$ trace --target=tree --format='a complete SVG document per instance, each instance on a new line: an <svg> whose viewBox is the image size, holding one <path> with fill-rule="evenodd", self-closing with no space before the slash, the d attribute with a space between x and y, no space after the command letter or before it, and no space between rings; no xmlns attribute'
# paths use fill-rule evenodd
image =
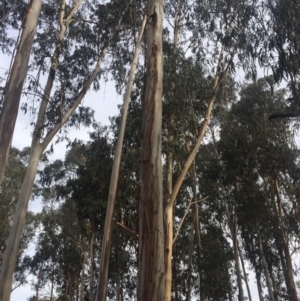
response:
<svg viewBox="0 0 300 301"><path fill-rule="evenodd" d="M162 33L163 19L163 0L154 0L148 2L148 24L146 41L146 78L143 103L143 117L142 130L141 153L141 191L139 207L139 254L138 261L139 265L138 272L138 300L164 300L165 290L164 238L163 211L163 186L161 154L161 139L162 105L163 67Z"/></svg>
<svg viewBox="0 0 300 301"><path fill-rule="evenodd" d="M104 230L104 234L101 258L101 264L98 288L97 291L97 301L105 300L106 298L107 277L108 271L110 250L111 240L112 226L112 222L114 211L116 194L118 183L119 172L122 152L125 129L130 98L132 90L136 68L138 61L142 40L147 19L146 14L142 22L142 23L136 46L128 80L126 91L124 97L124 102L122 107L121 122L120 126L115 150L114 155L114 159L110 183L110 187L108 197L108 203Z"/></svg>
<svg viewBox="0 0 300 301"><path fill-rule="evenodd" d="M114 38L117 31L119 28L126 9L117 17L113 15L115 24L111 32L103 36L103 45L97 45L98 52L86 57L87 62L82 70L77 68L70 79L70 69L66 68L59 60L61 54L65 54L68 63L75 67L72 63L77 54L77 49L73 49L73 55L66 51L65 47L72 45L64 42L68 27L72 21L74 21L75 15L83 0L78 0L70 10L69 14L67 14L65 0L62 0L60 7L55 7L59 12L59 33L54 44L54 52L51 58L51 65L43 95L42 96L32 139L28 166L19 197L12 227L6 250L0 277L0 297L3 296L4 300L8 300L10 293L12 276L15 265L18 247L22 231L25 221L27 208L38 166L41 156L52 140L64 125L69 121L69 125L73 125L79 122L88 125L92 122L91 116L92 112L88 109L80 108L80 114L73 114L78 107L86 93L99 75L100 69L106 53ZM54 102L52 102L51 93L57 74L61 75L61 84L60 89L56 90L53 96ZM72 79L78 81L75 92L71 84ZM81 46L81 51L85 51L85 38ZM89 69L89 64L94 65L91 72ZM72 36L72 29L67 33ZM81 32L82 35L86 37L86 33ZM48 6L47 9L53 10L53 8ZM40 64L44 64L43 59ZM112 17L108 15L107 18Z"/></svg>
<svg viewBox="0 0 300 301"><path fill-rule="evenodd" d="M2 181L5 171L8 156L15 126L15 123L17 118L23 85L27 72L30 54L32 45L38 23L40 12L41 12L42 0L32 0L29 4L27 13L22 25L22 31L19 43L18 44L12 67L4 91L3 103L0 118L0 185Z"/></svg>

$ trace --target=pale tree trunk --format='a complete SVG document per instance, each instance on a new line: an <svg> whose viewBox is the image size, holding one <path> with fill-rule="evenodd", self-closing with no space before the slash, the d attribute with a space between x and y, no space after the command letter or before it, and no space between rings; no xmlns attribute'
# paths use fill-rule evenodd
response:
<svg viewBox="0 0 300 301"><path fill-rule="evenodd" d="M22 232L26 217L27 208L38 167L39 160L44 150L45 150L57 133L60 130L80 104L86 93L97 76L100 70L101 65L114 36L114 34L119 27L126 10L121 15L113 32L102 51L91 75L87 78L85 86L83 86L75 99L73 104L67 109L60 122L54 125L47 133L42 142L40 142L41 138L41 132L43 128L45 115L49 98L53 84L59 56L61 49L62 42L61 38L64 34L67 26L72 20L74 14L82 3L82 0L79 0L75 3L68 16L64 20L65 6L65 1L63 0L61 9L60 22L62 24L58 42L53 56L49 75L40 107L33 135L30 153L30 157L25 176L19 197L13 223L8 241L0 277L0 300L3 301L8 301L10 295L13 273L17 258L17 254ZM1 299L3 295L7 299Z"/></svg>
<svg viewBox="0 0 300 301"><path fill-rule="evenodd" d="M266 259L264 253L262 242L261 233L260 235L260 230L257 231L258 242L258 246L261 259L264 272L267 284L269 295L271 301L275 301L273 292L271 279L269 273Z"/></svg>
<svg viewBox="0 0 300 301"><path fill-rule="evenodd" d="M194 222L195 232L197 247L197 263L199 279L200 283L199 282L200 294L200 301L204 301L205 299L204 286L204 278L201 266L201 256L202 250L201 237L200 230L199 211L198 204L196 203L194 205ZM195 203L197 199L197 191L196 186L197 188L196 179L196 172L195 159L192 165L192 183L193 181L192 188L194 201Z"/></svg>
<svg viewBox="0 0 300 301"><path fill-rule="evenodd" d="M284 225L282 221L282 216L281 199L279 189L278 179L275 179L275 192L277 199L277 207L274 199L274 207L276 211L276 215L278 220L278 226L277 228L279 233L278 233L281 237L281 241L283 249L285 259L286 269L286 283L290 300L293 301L298 301L298 299L296 287L293 274L292 260L291 257L289 250L288 239L285 234L284 229Z"/></svg>
<svg viewBox="0 0 300 301"><path fill-rule="evenodd" d="M32 0L30 1L26 17L22 26L22 31L10 75L5 87L4 94L3 105L0 117L0 184L2 183L10 148L18 112L22 89L27 72L31 49L39 18L42 4L42 0Z"/></svg>
<svg viewBox="0 0 300 301"><path fill-rule="evenodd" d="M244 281L246 285L248 296L249 301L253 301L252 300L251 292L249 287L248 278L245 267L243 256L242 252L239 246L239 244L237 241L238 247L239 255L242 266L244 278Z"/></svg>
<svg viewBox="0 0 300 301"><path fill-rule="evenodd" d="M148 12L147 44L146 63L146 79L143 103L143 117L142 130L141 153L141 197L139 207L139 252L138 287L138 301L160 301L165 300L165 275L164 252L164 232L163 209L163 196L161 150L162 101L163 71L162 27L163 19L163 0L153 0L149 1Z"/></svg>
<svg viewBox="0 0 300 301"><path fill-rule="evenodd" d="M188 280L188 291L187 300L190 301L191 299L191 290L192 286L191 281L191 276L193 252L194 232L195 229L195 232L197 244L198 258L197 258L199 278L200 280L200 300L201 298L201 279L200 279L202 275L200 262L201 250L200 230L199 227L200 226L199 221L199 217L198 204L196 203L197 199L197 193L196 172L195 161L194 159L192 166L191 174L192 182L192 189L194 205L193 204L194 209L193 222L191 228L190 240L189 253L189 268L188 273L189 271Z"/></svg>
<svg viewBox="0 0 300 301"><path fill-rule="evenodd" d="M0 301L8 301L10 298L11 287L13 274L17 258L19 244L25 222L28 204L30 197L40 158L45 148L39 142L38 136L41 131L44 116L54 80L55 72L57 67L58 59L61 49L62 38L64 37L65 29L65 24L62 25L60 31L59 38L52 60L51 67L45 89L45 93L41 104L34 133L33 135L28 166L19 196L13 223L8 241L0 277ZM72 16L83 0L78 0L79 5L74 7L67 19L66 23L71 21ZM64 16L64 2L63 0L60 18L61 24Z"/></svg>
<svg viewBox="0 0 300 301"><path fill-rule="evenodd" d="M165 296L165 301L171 301L172 285L172 265L173 243L173 210L174 204L171 206L169 206L169 199L172 193L173 179L173 156L172 152L169 152L167 158L167 163L166 167L167 171L167 195L165 204L164 209L164 218L165 240ZM173 40L174 46L174 54L176 54L179 35L180 23L180 18L181 6L182 0L178 0L176 10L174 25L174 36ZM168 133L168 141L172 142L174 137ZM169 121L171 126L173 122L173 116L171 116ZM173 72L176 72L176 63L175 61ZM172 83L172 87L174 90L174 83Z"/></svg>
<svg viewBox="0 0 300 301"><path fill-rule="evenodd" d="M196 142L186 161L183 169L174 186L171 190L170 195L165 205L164 210L165 236L165 254L166 288L166 292L165 301L171 301L172 272L172 255L173 233L173 209L177 195L188 171L197 154L199 150L206 132L213 108L216 94L221 83L224 78L227 74L235 53L235 50L232 54L226 66L225 70L221 73L221 66L225 49L225 46L222 46L218 60L217 69L212 88L211 95L206 113L202 127ZM177 41L178 37L178 26L175 26L176 37L173 41ZM172 157L169 155L168 162ZM228 27L232 28L233 23ZM228 30L227 35L230 31L232 30Z"/></svg>
<svg viewBox="0 0 300 301"><path fill-rule="evenodd" d="M111 176L107 207L103 238L102 243L101 259L99 279L97 293L96 301L102 301L106 300L107 280L108 275L109 259L111 247L112 226L113 222L113 217L115 205L115 200L117 188L119 173L122 151L125 130L128 111L133 84L135 76L136 67L137 65L140 52L143 34L147 19L146 14L143 20L135 50L130 72L123 104L122 111L121 122L116 146L114 154L114 158Z"/></svg>

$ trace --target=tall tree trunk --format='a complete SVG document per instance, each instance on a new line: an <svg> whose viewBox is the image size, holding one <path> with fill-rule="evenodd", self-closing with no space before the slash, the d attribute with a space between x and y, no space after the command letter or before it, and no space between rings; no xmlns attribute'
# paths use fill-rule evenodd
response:
<svg viewBox="0 0 300 301"><path fill-rule="evenodd" d="M244 262L243 255L239 246L239 243L237 242L238 243L238 247L239 255L242 266L244 278L244 281L246 285L248 296L249 301L252 301L251 291L250 290L248 281L248 277L246 271Z"/></svg>
<svg viewBox="0 0 300 301"><path fill-rule="evenodd" d="M100 269L100 273L97 292L97 301L106 301L107 280L108 272L109 260L111 245L112 227L114 210L115 206L115 200L117 188L123 143L130 98L133 84L135 76L135 73L141 47L142 39L147 19L146 15L145 15L140 31L132 63L130 72L123 104L122 111L121 122L116 146L114 154L114 158L111 176L106 216L104 230L104 234L102 242L101 260Z"/></svg>
<svg viewBox="0 0 300 301"><path fill-rule="evenodd" d="M81 102L90 87L99 73L103 60L112 41L115 33L120 26L121 22L126 10L123 11L112 34L108 40L99 57L93 71L86 80L86 84L82 87L74 101L74 103L70 106L62 117L60 122L56 123L47 133L43 139L42 139L41 134L44 124L44 120L48 102L53 84L58 62L58 57L61 51L62 41L66 28L71 21L74 14L81 4L83 0L77 0L70 12L68 16L64 19L65 9L65 0L62 0L62 4L60 18L61 29L55 51L51 61L51 66L46 86L44 90L45 92L40 106L36 124L32 139L30 154L30 158L26 173L18 200L17 207L14 217L14 221L11 229L0 277L0 301L8 301L10 293L13 274L14 269L17 258L17 253L23 228L25 222L28 204L37 171L39 160L44 150L45 150L57 133L69 119ZM3 294L8 299L1 299ZM41 139L44 141L40 142Z"/></svg>
<svg viewBox="0 0 300 301"><path fill-rule="evenodd" d="M174 205L171 206L164 206L164 218L165 240L165 278L166 282L165 291L165 301L171 301L172 285L172 265L173 243L173 214L174 216L173 209ZM165 205L167 205L170 197L172 193L173 181L173 153L170 151L167 156L167 162L166 166L167 172L167 194L165 202ZM174 50L173 54L176 55L178 41L179 35L181 5L182 0L177 0L176 12L175 16L174 25L174 35L173 40L174 46ZM169 132L168 135L168 141L172 142L174 138ZM171 114L169 122L170 128L173 123L173 117ZM173 70L174 74L176 71L176 61L174 63ZM174 83L172 83L172 87L174 90Z"/></svg>
<svg viewBox="0 0 300 301"><path fill-rule="evenodd" d="M161 159L161 134L162 112L163 61L162 36L163 10L163 0L149 0L148 13L149 16L147 32L146 79L143 106L142 143L141 144L141 197L139 207L139 216L140 220L139 231L139 259L138 282L138 301L160 301L165 300L165 276L164 253L164 238L163 205L162 164Z"/></svg>
<svg viewBox="0 0 300 301"><path fill-rule="evenodd" d="M281 199L279 189L278 179L276 177L274 187L275 185L275 192L277 199L277 207L274 199L274 207L276 211L276 215L278 220L278 225L277 227L283 249L285 259L286 269L286 284L288 291L289 297L291 301L298 301L298 299L296 287L293 274L292 260L291 257L289 250L288 240L285 234L284 227L284 225L282 221L282 216Z"/></svg>
<svg viewBox="0 0 300 301"><path fill-rule="evenodd" d="M257 232L258 242L258 246L263 268L265 275L266 280L269 293L269 296L271 301L275 301L272 286L271 280L268 269L267 263L264 252L262 242L260 231L259 229Z"/></svg>
<svg viewBox="0 0 300 301"><path fill-rule="evenodd" d="M58 61L58 57L61 51L61 44L65 33L66 27L69 23L74 13L82 2L82 0L78 0L74 7L71 11L65 23L62 21L65 14L65 3L64 0L62 2L62 7L60 15L61 26L58 40L54 54L51 60L51 66L45 89L45 92L40 107L35 130L33 135L28 166L19 196L13 223L8 241L0 277L0 301L8 301L10 298L12 279L17 257L17 254L21 236L25 222L28 204L37 170L40 157L45 148L39 142L39 134L42 130L43 118L47 105L53 84Z"/></svg>
<svg viewBox="0 0 300 301"><path fill-rule="evenodd" d="M200 229L199 212L198 205L196 202L194 205L194 222L195 232L197 247L197 264L200 283L199 282L200 294L200 301L204 301L205 299L204 286L204 278L201 266L201 255L202 251L201 238ZM193 183L192 187L194 199L195 202L197 198L196 189L196 174L195 159L192 166L192 179Z"/></svg>
<svg viewBox="0 0 300 301"><path fill-rule="evenodd" d="M17 49L10 75L5 87L3 103L3 107L1 111L0 120L0 184L2 183L12 139L19 108L20 99L24 81L26 76L32 46L41 10L42 0L32 0L29 4L27 14L22 26L22 31L20 40Z"/></svg>

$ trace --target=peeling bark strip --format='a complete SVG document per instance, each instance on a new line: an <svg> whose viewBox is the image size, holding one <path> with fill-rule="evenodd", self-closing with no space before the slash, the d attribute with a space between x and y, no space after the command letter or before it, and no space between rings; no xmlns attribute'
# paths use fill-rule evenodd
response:
<svg viewBox="0 0 300 301"><path fill-rule="evenodd" d="M146 80L143 107L143 113L141 157L141 198L139 206L139 260L138 283L138 301L159 301L164 300L165 287L164 245L163 203L162 167L161 158L161 135L162 113L162 90L163 78L162 33L163 11L163 0L151 0L149 4L147 31Z"/></svg>
<svg viewBox="0 0 300 301"><path fill-rule="evenodd" d="M27 15L25 19L21 36L17 49L16 55L14 59L12 69L8 80L6 84L2 110L0 118L0 185L4 175L9 152L16 122L23 85L27 72L28 64L33 41L37 26L41 10L42 0L31 0L28 9Z"/></svg>

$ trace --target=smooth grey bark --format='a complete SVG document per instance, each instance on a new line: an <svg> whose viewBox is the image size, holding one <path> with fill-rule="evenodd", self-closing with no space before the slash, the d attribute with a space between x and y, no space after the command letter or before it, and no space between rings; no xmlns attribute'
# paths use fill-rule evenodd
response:
<svg viewBox="0 0 300 301"><path fill-rule="evenodd" d="M163 184L161 154L162 100L163 74L163 57L162 40L163 18L163 0L151 0L148 4L148 18L146 42L147 46L146 55L146 78L143 105L142 139L141 142L141 195L139 205L139 254L138 261L139 265L138 270L138 301L161 301L165 300L165 282L164 239L163 200Z"/></svg>
<svg viewBox="0 0 300 301"><path fill-rule="evenodd" d="M4 92L3 105L0 117L0 184L1 184L4 176L12 139L17 118L23 85L27 74L27 70L32 46L42 6L42 0L32 0L29 4L27 14L22 26L22 33L17 48L12 67ZM1 291L0 296L1 298Z"/></svg>
<svg viewBox="0 0 300 301"><path fill-rule="evenodd" d="M106 300L107 280L108 275L109 259L111 247L111 242L113 218L115 203L119 174L120 164L121 160L124 136L129 105L131 93L135 76L136 68L138 62L144 30L146 24L147 18L145 14L141 27L132 63L124 99L122 110L121 122L116 146L114 154L114 158L111 176L109 191L108 200L105 223L104 230L104 234L102 242L100 271L99 278L96 301L102 301Z"/></svg>

